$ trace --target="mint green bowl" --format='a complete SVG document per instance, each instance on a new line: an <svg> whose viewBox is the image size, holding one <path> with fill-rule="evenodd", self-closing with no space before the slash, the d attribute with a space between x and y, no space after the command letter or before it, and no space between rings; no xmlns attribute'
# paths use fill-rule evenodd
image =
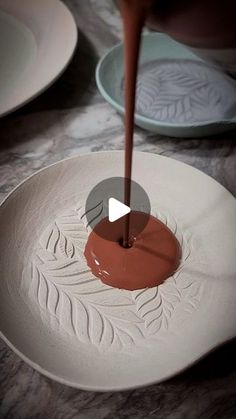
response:
<svg viewBox="0 0 236 419"><path fill-rule="evenodd" d="M220 120L211 120L204 122L173 123L161 121L141 114L137 112L135 115L135 121L136 125L154 133L158 133L169 136L178 137L202 137L216 134L236 128L236 112L229 118L223 118ZM123 44L121 43L114 47L103 56L99 62L96 69L96 80L98 88L104 99L114 107L120 114L124 115L124 108L122 90L122 86L124 77L123 62ZM157 60L189 60L204 64L203 61L184 46L163 34L157 33L143 34L139 65L141 66Z"/></svg>

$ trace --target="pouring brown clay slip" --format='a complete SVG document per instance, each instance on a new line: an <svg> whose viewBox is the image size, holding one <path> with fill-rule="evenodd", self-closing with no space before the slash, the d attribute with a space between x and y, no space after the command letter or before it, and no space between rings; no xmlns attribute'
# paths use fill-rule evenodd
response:
<svg viewBox="0 0 236 419"><path fill-rule="evenodd" d="M136 227L141 221L143 217L148 217L143 212L132 211L128 215L112 223L106 218L99 222L89 236L85 249L85 255L88 265L91 269L93 274L106 284L114 287L131 290L157 286L175 272L179 265L181 257L181 251L179 243L171 231L161 222L152 216L150 216L146 225L142 232L135 236ZM130 198L132 167L133 135L135 102L135 91L139 50L141 33L149 1L121 0L121 10L123 19L125 40L125 173L124 180L125 194L124 201L126 205L130 206ZM106 231L105 236L111 240L104 239L101 231Z"/></svg>

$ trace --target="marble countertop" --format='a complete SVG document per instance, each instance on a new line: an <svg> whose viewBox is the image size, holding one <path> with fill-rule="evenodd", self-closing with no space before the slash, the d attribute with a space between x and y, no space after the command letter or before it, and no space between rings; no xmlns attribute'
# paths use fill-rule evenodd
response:
<svg viewBox="0 0 236 419"><path fill-rule="evenodd" d="M69 67L60 79L47 91L33 102L14 114L0 120L0 201L4 198L9 191L28 176L49 164L64 158L88 152L123 148L123 121L109 105L102 99L95 85L94 72L96 64L100 56L122 38L122 31L119 16L112 2L105 0L65 0L75 17L79 32L78 48ZM54 382L44 377L20 360L4 343L0 340L0 418L48 418L52 419L93 418L99 419L124 418L196 419L194 418L231 419L236 418L236 341L227 344L184 373L164 383L133 391L114 393L99 393L79 391ZM210 138L181 140L155 135L136 129L135 136L135 149L165 155L193 165L216 179L236 196L236 151L235 132Z"/></svg>

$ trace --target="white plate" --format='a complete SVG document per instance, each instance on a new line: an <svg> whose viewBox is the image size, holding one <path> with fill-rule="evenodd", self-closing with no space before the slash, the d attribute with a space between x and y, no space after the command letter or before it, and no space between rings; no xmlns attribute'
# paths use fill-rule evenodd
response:
<svg viewBox="0 0 236 419"><path fill-rule="evenodd" d="M0 117L18 108L35 97L55 81L64 70L71 58L75 49L77 41L77 30L75 22L70 12L63 3L58 0L0 0Z"/></svg>
<svg viewBox="0 0 236 419"><path fill-rule="evenodd" d="M218 345L236 335L236 201L230 193L210 177L191 167L175 160L147 153L134 153L134 179L146 189L152 203L152 212L162 219L176 234L182 246L183 258L181 267L176 274L159 287L133 292L109 288L91 275L82 256L88 232L80 219L81 209L90 190L96 183L109 176L121 176L123 171L123 152L94 153L60 162L32 176L12 192L0 208L0 260L1 270L0 293L0 335L17 354L33 367L44 374L63 383L79 388L97 390L116 390L133 388L161 381L181 371Z"/></svg>

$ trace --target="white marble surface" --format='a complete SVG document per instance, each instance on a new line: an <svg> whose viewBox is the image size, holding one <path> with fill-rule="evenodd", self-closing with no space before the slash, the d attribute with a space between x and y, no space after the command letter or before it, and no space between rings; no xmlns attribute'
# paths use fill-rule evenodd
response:
<svg viewBox="0 0 236 419"><path fill-rule="evenodd" d="M28 176L44 166L66 157L99 150L123 149L123 121L109 105L104 102L95 86L94 71L98 58L123 37L119 16L111 1L103 0L67 0L66 2L75 15L79 30L79 43L74 59L65 73L47 92L18 112L0 120L0 200L4 198L8 192ZM125 418L196 419L194 418L231 419L236 418L236 343L232 342L218 350L189 370L170 381L139 390L119 393L96 393L80 391L55 383L36 372L22 361L1 341L0 346L0 418L56 418L94 418L98 419ZM135 142L136 149L165 155L188 163L211 175L225 186L236 196L236 136L234 132L210 138L181 140L155 135L136 129Z"/></svg>

